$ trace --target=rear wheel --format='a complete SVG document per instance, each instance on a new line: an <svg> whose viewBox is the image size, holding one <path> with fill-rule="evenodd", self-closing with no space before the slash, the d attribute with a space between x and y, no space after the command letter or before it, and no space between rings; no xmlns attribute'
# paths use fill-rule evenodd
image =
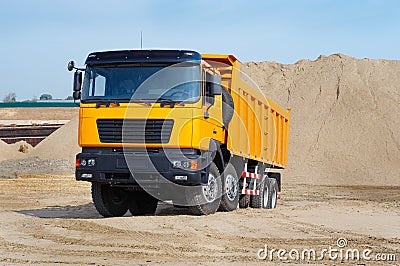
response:
<svg viewBox="0 0 400 266"><path fill-rule="evenodd" d="M192 195L187 195L189 201L191 206L189 208L193 214L200 215L207 215L212 214L216 212L220 204L221 198L222 186L220 174L218 168L213 161L210 166L208 180L208 184L204 185L198 187L198 191Z"/></svg>
<svg viewBox="0 0 400 266"><path fill-rule="evenodd" d="M255 195L251 197L251 207L256 208L268 208L269 200L270 196L269 187L268 177L266 176L265 175L265 179L261 181L261 182L258 186L259 191L259 195Z"/></svg>
<svg viewBox="0 0 400 266"><path fill-rule="evenodd" d="M139 215L154 214L157 208L158 203L158 199L154 198L153 196L149 194L145 191L135 191L130 193L128 206L130 211L132 215L137 216Z"/></svg>
<svg viewBox="0 0 400 266"><path fill-rule="evenodd" d="M128 196L126 192L120 188L114 188L107 184L103 184L95 182L92 182L92 197L95 207L100 214L105 217L122 216L127 212L128 208Z"/></svg>
<svg viewBox="0 0 400 266"><path fill-rule="evenodd" d="M244 161L242 157L234 156L230 160L230 165L231 163L234 167L236 171L236 173L239 179L239 187L238 195L239 193L239 198L238 202L239 208L248 208L250 204L250 195L248 195L242 194L242 192L244 184L242 181L242 174L244 170L245 161Z"/></svg>
<svg viewBox="0 0 400 266"><path fill-rule="evenodd" d="M223 175L223 193L221 199L219 210L224 211L232 211L236 209L238 205L239 199L239 183L238 185L239 180L235 169L232 164L228 164L225 168Z"/></svg>
<svg viewBox="0 0 400 266"><path fill-rule="evenodd" d="M269 181L270 192L269 193L269 202L268 207L269 209L273 209L276 208L277 204L278 196L278 192L279 188L278 187L278 183L276 179L274 178L270 178Z"/></svg>
<svg viewBox="0 0 400 266"><path fill-rule="evenodd" d="M257 189L259 190L259 194L251 196L251 207L256 208L267 208L269 203L269 184L268 177L264 172L264 166L262 163L258 163L258 169L257 174L259 174L261 178L262 179L257 179L254 181L258 182Z"/></svg>
<svg viewBox="0 0 400 266"><path fill-rule="evenodd" d="M243 195L243 194L239 196L239 208L248 208L250 204L250 195Z"/></svg>

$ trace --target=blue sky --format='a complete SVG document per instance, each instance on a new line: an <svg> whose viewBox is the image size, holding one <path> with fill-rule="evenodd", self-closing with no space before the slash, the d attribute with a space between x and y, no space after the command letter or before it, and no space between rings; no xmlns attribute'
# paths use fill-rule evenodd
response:
<svg viewBox="0 0 400 266"><path fill-rule="evenodd" d="M93 51L140 48L140 33L142 29L145 49L168 48L189 49L196 50L202 53L232 53L242 61L275 61L285 63L293 63L301 59L315 59L321 54L342 53L359 58L400 59L400 1L392 0L316 0L214 1L208 0L178 1L158 0L141 1L115 0L111 1L73 0L63 1L45 0L29 1L17 0L13 1L0 1L0 51L2 61L0 65L0 100L9 92L16 92L18 100L31 99L47 92L58 98L64 98L71 94L72 73L66 71L66 63L73 58L78 65L83 65L85 58L89 52Z"/></svg>

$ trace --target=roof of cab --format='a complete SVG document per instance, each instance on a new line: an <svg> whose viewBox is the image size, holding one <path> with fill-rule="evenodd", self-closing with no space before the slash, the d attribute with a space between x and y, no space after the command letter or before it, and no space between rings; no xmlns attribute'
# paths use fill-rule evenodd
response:
<svg viewBox="0 0 400 266"><path fill-rule="evenodd" d="M198 52L189 50L120 50L118 51L113 51L93 52L89 54L86 60L85 64L91 65L96 64L119 63L152 62L156 63L159 62L175 63L182 62L201 62L201 56Z"/></svg>

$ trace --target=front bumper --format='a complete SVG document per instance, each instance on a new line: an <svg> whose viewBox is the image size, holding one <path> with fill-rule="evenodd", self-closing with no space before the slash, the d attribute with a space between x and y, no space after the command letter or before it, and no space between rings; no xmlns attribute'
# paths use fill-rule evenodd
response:
<svg viewBox="0 0 400 266"><path fill-rule="evenodd" d="M208 167L200 168L200 170L193 170L178 168L174 168L171 161L175 160L188 159L198 160L202 166L207 164L207 158L200 155L197 150L187 149L134 149L96 148L83 148L82 153L76 154L77 161L95 159L95 164L91 166L77 164L75 176L77 180L106 183L113 185L130 186L141 186L145 185L157 188L158 185L172 183L184 185L192 185L207 184L207 175Z"/></svg>

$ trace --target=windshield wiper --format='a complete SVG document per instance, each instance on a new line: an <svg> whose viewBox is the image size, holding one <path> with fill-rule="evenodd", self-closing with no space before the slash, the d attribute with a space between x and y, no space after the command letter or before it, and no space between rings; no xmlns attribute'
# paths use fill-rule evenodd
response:
<svg viewBox="0 0 400 266"><path fill-rule="evenodd" d="M169 105L171 109L172 108L174 107L176 103L183 106L184 104L183 105L182 101L174 101L170 99L166 98L161 98L163 97L159 98L158 97L157 102L161 103L160 104L160 107L164 107L165 105Z"/></svg>
<svg viewBox="0 0 400 266"><path fill-rule="evenodd" d="M113 104L117 106L120 106L120 103L116 100L108 100L104 101L97 101L96 104L96 108L98 108L102 106L103 105L105 105L105 107L110 107L111 104Z"/></svg>

